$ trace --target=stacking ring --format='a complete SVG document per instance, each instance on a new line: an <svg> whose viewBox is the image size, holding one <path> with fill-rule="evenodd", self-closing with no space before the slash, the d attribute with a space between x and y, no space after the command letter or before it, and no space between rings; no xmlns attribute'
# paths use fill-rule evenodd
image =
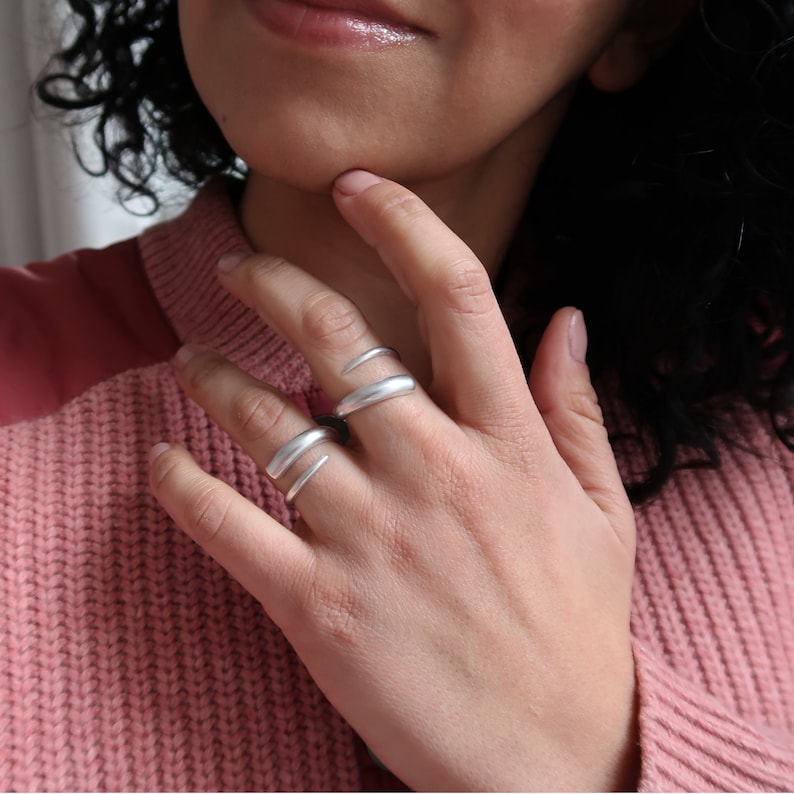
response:
<svg viewBox="0 0 794 794"><path fill-rule="evenodd" d="M333 414L340 419L344 419L353 413L364 408L389 399L407 394L415 390L416 382L410 375L397 375L359 388L349 394L338 403Z"/></svg>
<svg viewBox="0 0 794 794"><path fill-rule="evenodd" d="M309 481L329 459L329 455L326 454L306 469L297 479L285 495L285 502L289 507L293 504L298 495Z"/></svg>
<svg viewBox="0 0 794 794"><path fill-rule="evenodd" d="M336 430L327 426L318 426L309 429L299 434L286 443L279 449L265 469L266 474L275 481L285 474L292 465L305 453L319 444L328 441L334 441L338 439L338 434Z"/></svg>
<svg viewBox="0 0 794 794"><path fill-rule="evenodd" d="M390 347L382 346L377 346L366 351L352 360L347 365L342 371L342 375L348 374L358 367L368 361L377 357L386 356L400 360L400 355L396 350Z"/></svg>

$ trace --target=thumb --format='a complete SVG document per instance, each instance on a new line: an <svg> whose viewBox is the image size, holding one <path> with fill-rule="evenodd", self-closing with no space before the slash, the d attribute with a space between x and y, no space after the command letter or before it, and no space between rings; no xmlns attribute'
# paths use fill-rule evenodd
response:
<svg viewBox="0 0 794 794"><path fill-rule="evenodd" d="M587 344L587 334L582 312L572 308L564 308L555 313L541 340L530 372L529 387L557 450L588 495L608 517L624 544L633 548L634 517L632 508L625 491L603 421L603 417L585 359Z"/></svg>

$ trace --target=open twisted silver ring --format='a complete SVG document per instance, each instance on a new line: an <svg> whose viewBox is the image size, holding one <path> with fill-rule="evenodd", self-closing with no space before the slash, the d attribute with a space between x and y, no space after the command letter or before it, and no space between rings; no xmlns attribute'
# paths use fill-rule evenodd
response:
<svg viewBox="0 0 794 794"><path fill-rule="evenodd" d="M377 346L366 351L352 360L347 365L342 371L342 375L348 374L359 366L372 359L377 357L386 356L400 360L400 356L397 350L390 347L382 346Z"/></svg>
<svg viewBox="0 0 794 794"><path fill-rule="evenodd" d="M337 431L327 426L318 426L309 429L299 434L286 443L278 450L265 469L266 474L274 480L284 475L288 470L303 454L319 444L328 441L335 441L339 438Z"/></svg>
<svg viewBox="0 0 794 794"><path fill-rule="evenodd" d="M289 507L293 504L298 495L309 481L329 459L330 456L326 454L306 469L296 480L287 492L285 496L285 502Z"/></svg>
<svg viewBox="0 0 794 794"><path fill-rule="evenodd" d="M333 413L337 418L344 419L353 413L364 408L389 399L407 394L415 390L416 382L410 375L397 375L359 388L349 394L338 403Z"/></svg>

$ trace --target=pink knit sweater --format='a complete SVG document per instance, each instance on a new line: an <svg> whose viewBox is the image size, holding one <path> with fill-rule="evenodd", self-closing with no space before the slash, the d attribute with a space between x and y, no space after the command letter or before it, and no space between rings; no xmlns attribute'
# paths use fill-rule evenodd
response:
<svg viewBox="0 0 794 794"><path fill-rule="evenodd" d="M0 487L0 644L6 657L0 669L0 790L334 790L395 785L377 773L355 735L318 691L282 636L251 597L172 524L147 490L148 447L163 439L184 443L204 466L283 521L291 519L281 499L243 453L177 388L167 359L182 340L207 343L286 392L309 413L328 408L302 358L216 284L215 264L222 253L248 248L222 182L205 189L184 216L104 253L81 252L53 266L0 273L0 457L7 465ZM681 471L658 499L638 511L639 540L633 623L638 682L643 790L791 789L794 776L794 457L770 437L765 419L740 406L728 415L738 444L724 448L722 469ZM643 466L642 451L618 451L625 470Z"/></svg>

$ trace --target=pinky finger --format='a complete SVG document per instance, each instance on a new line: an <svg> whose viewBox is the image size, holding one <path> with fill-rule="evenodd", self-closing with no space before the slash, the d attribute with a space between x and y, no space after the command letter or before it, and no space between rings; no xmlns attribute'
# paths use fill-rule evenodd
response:
<svg viewBox="0 0 794 794"><path fill-rule="evenodd" d="M297 583L305 580L312 570L313 554L308 545L229 486L204 472L183 447L158 443L151 451L150 483L154 495L180 528L199 544L260 602L273 620L280 625L289 617L284 611L293 600Z"/></svg>

